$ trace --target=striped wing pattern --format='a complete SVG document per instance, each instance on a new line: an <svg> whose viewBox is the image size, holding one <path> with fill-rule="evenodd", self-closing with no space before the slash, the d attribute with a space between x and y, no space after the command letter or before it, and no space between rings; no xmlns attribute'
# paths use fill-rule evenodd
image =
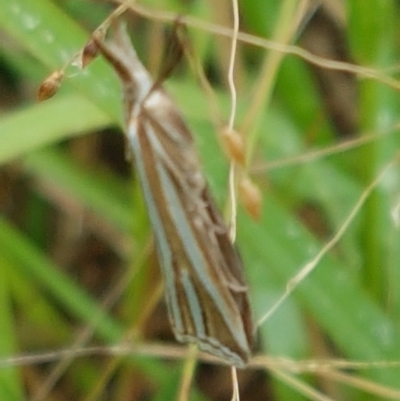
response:
<svg viewBox="0 0 400 401"><path fill-rule="evenodd" d="M226 227L211 197L196 154L193 139L176 106L160 85L154 84L149 75L138 59L123 25L118 24L112 39L106 42L96 40L101 52L116 70L123 84L126 111L128 140L133 152L151 222L155 235L160 264L164 276L167 307L175 337L182 342L195 342L203 350L221 358L231 365L243 366L249 358L253 329L246 285L242 271L242 264L238 253L230 241Z"/></svg>

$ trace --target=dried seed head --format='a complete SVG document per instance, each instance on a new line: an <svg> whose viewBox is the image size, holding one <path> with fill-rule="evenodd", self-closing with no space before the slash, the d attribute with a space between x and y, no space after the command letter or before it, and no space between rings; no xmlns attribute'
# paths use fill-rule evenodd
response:
<svg viewBox="0 0 400 401"><path fill-rule="evenodd" d="M62 80L64 76L64 70L56 70L46 78L39 87L37 97L39 101L43 101L50 98L56 94L60 86Z"/></svg>
<svg viewBox="0 0 400 401"><path fill-rule="evenodd" d="M254 220L259 220L261 215L262 201L262 195L260 190L257 185L253 182L247 176L241 179L239 186L239 192L241 201L243 205L247 211Z"/></svg>
<svg viewBox="0 0 400 401"><path fill-rule="evenodd" d="M224 127L221 132L221 136L224 148L227 154L231 160L240 165L244 165L245 159L245 148L243 139L240 133L234 130L227 127Z"/></svg>
<svg viewBox="0 0 400 401"><path fill-rule="evenodd" d="M95 43L93 39L90 39L86 45L84 47L81 54L81 67L84 68L89 64L96 58L99 53L99 49L97 44Z"/></svg>

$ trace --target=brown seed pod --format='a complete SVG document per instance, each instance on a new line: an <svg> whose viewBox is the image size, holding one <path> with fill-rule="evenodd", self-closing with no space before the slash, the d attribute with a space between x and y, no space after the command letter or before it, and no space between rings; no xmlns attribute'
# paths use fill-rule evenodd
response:
<svg viewBox="0 0 400 401"><path fill-rule="evenodd" d="M240 180L239 185L239 192L241 201L243 205L252 218L257 221L260 219L262 206L262 195L260 190L258 186L247 177L245 177Z"/></svg>
<svg viewBox="0 0 400 401"><path fill-rule="evenodd" d="M93 40L94 39L90 39L86 45L84 47L81 54L81 64L82 68L84 68L89 64L97 57L99 53L99 49L97 45Z"/></svg>
<svg viewBox="0 0 400 401"><path fill-rule="evenodd" d="M227 127L224 127L221 131L221 135L223 146L227 154L231 160L240 165L243 166L245 161L245 147L243 138L239 132L234 130Z"/></svg>
<svg viewBox="0 0 400 401"><path fill-rule="evenodd" d="M56 94L60 86L62 80L64 76L64 70L57 70L52 73L43 81L38 90L37 99L41 101L47 100Z"/></svg>

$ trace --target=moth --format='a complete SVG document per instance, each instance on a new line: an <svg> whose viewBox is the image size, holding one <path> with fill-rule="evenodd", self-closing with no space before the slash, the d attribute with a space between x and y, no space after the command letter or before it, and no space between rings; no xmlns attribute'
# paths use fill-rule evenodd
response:
<svg viewBox="0 0 400 401"><path fill-rule="evenodd" d="M184 343L193 341L202 350L218 357L228 364L243 367L249 359L253 337L253 327L247 287L239 254L229 237L228 230L210 194L205 177L202 173L193 138L176 105L160 83L154 81L139 59L122 22L116 21L111 28L111 35L107 39L95 31L92 38L99 51L115 70L122 84L127 140L133 155L154 235L160 265L164 276L166 304L173 332L177 340Z"/></svg>

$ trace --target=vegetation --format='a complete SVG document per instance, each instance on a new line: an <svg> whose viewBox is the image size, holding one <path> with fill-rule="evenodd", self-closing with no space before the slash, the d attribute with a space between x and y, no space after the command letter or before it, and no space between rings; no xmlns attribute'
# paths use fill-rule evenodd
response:
<svg viewBox="0 0 400 401"><path fill-rule="evenodd" d="M262 218L253 220L238 201L237 242L243 258L256 321L273 309L273 313L259 326L254 364L238 375L242 399L302 400L307 399L365 400L400 399L399 377L400 373L400 195L397 74L399 5L393 0L371 2L356 0L324 2L320 9L300 8L307 2L240 0L241 31L251 34L241 38L235 65L237 108L235 125L246 143L246 164L236 174L249 176L263 193ZM36 103L36 91L44 78L70 61L113 8L104 2L69 0L0 0L1 58L0 181L0 297L0 400L46 399L175 400L182 378L190 376L187 349L172 338L163 305L161 280L140 188L125 154L121 132L122 110L118 81L104 61L96 58L84 71L70 65L58 94L45 102ZM227 83L230 43L221 26L231 24L231 2L163 0L142 2L127 18L135 47L154 77L166 47L165 30L172 27L175 16L180 14L188 31L186 57L166 83L193 131L212 191L222 207L227 204L228 161L218 139L221 121L228 121L232 98ZM191 385L190 400L230 399L229 368L201 364ZM199 70L205 71L213 89L211 94L201 83ZM131 349L108 348L121 343L130 345ZM218 108L209 106L215 98Z"/></svg>

